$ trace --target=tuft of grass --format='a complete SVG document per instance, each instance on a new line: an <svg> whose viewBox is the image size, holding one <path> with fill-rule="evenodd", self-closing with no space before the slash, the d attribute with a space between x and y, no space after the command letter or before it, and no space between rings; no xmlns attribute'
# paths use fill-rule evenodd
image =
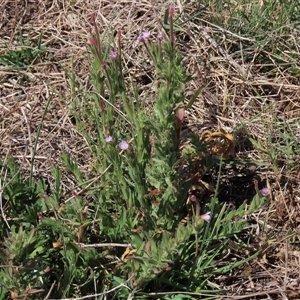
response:
<svg viewBox="0 0 300 300"><path fill-rule="evenodd" d="M42 31L35 46L31 40L31 36L32 35L28 34L26 39L24 39L23 34L21 28L19 31L19 38L17 42L18 44L16 49L9 49L4 53L0 55L0 65L12 68L25 69L29 69L31 65L38 62L39 57L46 51L46 47L42 43L43 35Z"/></svg>

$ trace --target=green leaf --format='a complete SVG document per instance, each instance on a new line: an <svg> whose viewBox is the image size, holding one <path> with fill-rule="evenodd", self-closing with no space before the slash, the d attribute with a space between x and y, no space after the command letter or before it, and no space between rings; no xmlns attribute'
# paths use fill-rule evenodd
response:
<svg viewBox="0 0 300 300"><path fill-rule="evenodd" d="M67 167L74 175L78 181L79 183L83 183L83 180L82 175L77 163L72 160L70 154L65 152L62 155L62 160Z"/></svg>
<svg viewBox="0 0 300 300"><path fill-rule="evenodd" d="M144 242L141 236L137 233L131 233L131 237L132 243L133 248L138 249L142 248L144 246Z"/></svg>
<svg viewBox="0 0 300 300"><path fill-rule="evenodd" d="M191 108L194 103L199 95L201 94L199 93L203 93L202 92L204 88L205 87L201 87L197 89L191 98L188 103L185 107L187 109Z"/></svg>
<svg viewBox="0 0 300 300"><path fill-rule="evenodd" d="M8 298L7 297L6 295L8 291L4 286L0 285L0 300L4 300ZM4 273L0 272L0 277L3 278L2 276L4 275L2 274Z"/></svg>

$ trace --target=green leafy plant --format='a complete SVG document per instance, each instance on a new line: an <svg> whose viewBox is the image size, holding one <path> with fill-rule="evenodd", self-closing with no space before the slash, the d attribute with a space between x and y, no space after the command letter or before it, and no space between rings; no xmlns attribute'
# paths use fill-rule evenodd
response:
<svg viewBox="0 0 300 300"><path fill-rule="evenodd" d="M94 30L90 38L92 58L91 78L94 84L95 90L91 95L84 93L84 103L75 102L74 116L79 129L85 136L94 154L95 179L91 190L91 181L80 178L80 188L83 193L88 193L90 204L100 225L99 234L100 240L114 244L118 242L131 246L122 254L118 249L114 253L122 260L112 270L105 269L112 289L119 285L121 281L127 285L115 291L118 298L139 293L146 295L152 291L177 290L185 291L192 290L202 293L210 290L208 282L211 277L226 272L246 261L224 267L218 266L217 262L221 257L229 239L242 230L246 224L241 217L261 205L255 202L248 211L244 203L239 209L231 211L226 204L220 204L215 197L185 224L181 223L192 182L179 172L184 162L193 166L196 158L203 173L219 160L211 160L205 143L195 135L191 136L191 150L183 152L181 145L181 130L184 117L184 87L193 78L186 73L182 62L183 58L176 49L174 38L174 13L172 5L166 12L164 22L165 33L159 32L155 36L146 30L138 39L153 63L148 66L152 69L153 83L150 88L155 96L150 110L147 101L139 97L137 91L123 74L122 67L121 32L117 31L116 45L110 47L103 43L94 16L91 17ZM77 178L78 171L71 161L70 157L66 156L64 161ZM78 84L73 80L74 87Z"/></svg>
<svg viewBox="0 0 300 300"><path fill-rule="evenodd" d="M182 56L176 47L175 33L181 27L174 24L174 8L172 4L164 15L164 32L151 33L145 30L138 39L145 54L145 64L150 71L153 81L146 96L139 94L138 88L123 74L121 38L121 31L117 31L115 44L110 37L111 45L104 43L94 15L90 16L93 27L90 38L92 93L82 89L72 76L74 103L72 112L79 131L84 135L93 154L92 166L89 174L83 173L67 152L61 157L66 169L72 176L77 185L75 190L64 191L62 187L62 170L57 167L52 168L53 185L50 191L43 181L34 180L32 167L28 181L19 174L18 166L10 159L2 163L1 184L1 212L4 217L1 226L1 263L5 266L1 272L4 279L0 286L0 294L10 293L10 298L17 299L50 297L54 299L109 296L114 299L160 297L164 295L170 299L195 299L204 294L214 297L218 292L210 283L211 278L223 274L255 257L257 252L251 253L247 259L225 265L221 263L231 245L246 224L244 216L251 213L263 203L263 192L259 191L249 207L244 203L236 209L218 201L218 182L214 197L202 204L200 197L192 193L192 188L210 168L223 164L222 154L229 153L223 144L216 156L212 151L213 147L206 139L193 133L186 135L189 144L186 148L183 142L185 87L193 77L186 72ZM33 62L29 53L8 61L19 66ZM200 88L191 99L189 106L201 92Z"/></svg>
<svg viewBox="0 0 300 300"><path fill-rule="evenodd" d="M91 288L94 278L89 269L98 265L98 257L94 249L87 249L83 251L74 242L80 240L81 229L88 225L84 221L84 209L80 210L83 206L79 198L77 205L67 206L64 212L60 205L60 200L62 196L60 170L54 167L53 174L56 184L52 195L47 195L47 187L43 181L27 180L20 174L18 166L9 156L5 162L1 162L1 211L2 219L0 225L1 234L0 249L1 278L0 289L2 296L9 292L11 299L22 299L27 296L36 299L44 298L53 284L60 282L53 294L59 296L79 293L75 283L85 282L83 289Z"/></svg>
<svg viewBox="0 0 300 300"><path fill-rule="evenodd" d="M1 184L0 191L0 203L2 219L0 224L1 240L1 249L0 262L3 267L1 271L2 277L1 288L1 292L9 291L11 298L15 298L29 296L33 296L39 294L43 291L43 281L42 277L46 276L47 268L50 263L47 251L47 240L43 232L39 230L38 215L45 208L44 201L38 194L45 192L46 187L44 182L40 180L35 182L31 185L20 173L17 165L12 158L8 157L5 161L1 163L1 169L0 180Z"/></svg>
<svg viewBox="0 0 300 300"><path fill-rule="evenodd" d="M16 49L8 49L5 53L0 55L0 64L8 67L19 68L27 68L36 62L40 55L46 51L45 47L42 43L43 33L41 33L39 37L36 45L33 45L33 42L31 40L31 36L29 33L26 39L24 39L22 30L20 28L19 32L19 36L18 45Z"/></svg>

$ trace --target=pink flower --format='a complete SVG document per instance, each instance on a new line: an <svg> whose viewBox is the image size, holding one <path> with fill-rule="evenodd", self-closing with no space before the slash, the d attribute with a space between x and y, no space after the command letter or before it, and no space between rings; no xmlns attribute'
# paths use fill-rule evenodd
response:
<svg viewBox="0 0 300 300"><path fill-rule="evenodd" d="M262 196L267 197L270 193L269 189L268 188L264 188L260 191L262 195Z"/></svg>
<svg viewBox="0 0 300 300"><path fill-rule="evenodd" d="M189 197L190 201L195 202L197 199L195 195L190 195Z"/></svg>
<svg viewBox="0 0 300 300"><path fill-rule="evenodd" d="M144 41L144 40L149 38L151 34L150 31L144 31L140 37L139 36L139 41Z"/></svg>
<svg viewBox="0 0 300 300"><path fill-rule="evenodd" d="M164 36L160 33L157 34L157 39L160 41L162 41L163 37Z"/></svg>
<svg viewBox="0 0 300 300"><path fill-rule="evenodd" d="M199 218L200 218L206 221L207 222L209 222L211 219L211 212L208 212L204 214L199 216Z"/></svg>
<svg viewBox="0 0 300 300"><path fill-rule="evenodd" d="M124 151L128 149L129 145L126 141L125 142L124 140L120 142L118 146L119 146L120 149Z"/></svg>
<svg viewBox="0 0 300 300"><path fill-rule="evenodd" d="M111 143L113 140L112 136L108 135L105 139L105 140L107 143Z"/></svg>
<svg viewBox="0 0 300 300"><path fill-rule="evenodd" d="M72 190L71 193L74 197L78 196L77 191L76 190Z"/></svg>
<svg viewBox="0 0 300 300"><path fill-rule="evenodd" d="M89 38L89 42L91 45L95 45L96 43L95 44L95 39L91 37Z"/></svg>
<svg viewBox="0 0 300 300"><path fill-rule="evenodd" d="M118 52L114 51L114 49L111 49L109 55L112 59L116 59L117 55L117 53Z"/></svg>

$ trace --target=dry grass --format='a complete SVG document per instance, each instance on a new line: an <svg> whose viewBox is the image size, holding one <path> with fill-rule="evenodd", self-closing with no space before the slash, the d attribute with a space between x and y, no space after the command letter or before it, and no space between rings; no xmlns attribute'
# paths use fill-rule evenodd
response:
<svg viewBox="0 0 300 300"><path fill-rule="evenodd" d="M27 69L17 69L0 65L0 122L0 151L2 159L10 155L16 158L25 174L29 172L38 130L48 99L50 103L37 143L37 150L34 162L34 176L51 179L50 167L61 164L60 155L67 151L85 172L91 169L92 158L88 146L73 124L70 116L71 102L71 88L68 74L73 70L87 90L92 88L89 84L89 58L87 54L89 15L94 12L103 34L121 29L125 73L140 86L142 93L148 93L152 70L146 70L143 64L145 57L136 39L144 29L159 32L162 28L161 19L167 6L166 1L87 1L83 0L65 1L19 1L1 0L2 13L0 17L0 54L4 54L8 49L18 49L18 31L21 26L25 37L30 35L30 40L35 44L43 31L43 43L47 49ZM293 76L286 71L293 53L282 52L284 62L273 69L256 60L263 50L259 48L241 49L235 52L231 50L233 44L238 44L247 39L251 45L252 40L235 34L210 23L200 16L182 25L182 30L176 37L180 50L184 53L189 72L196 75L188 90L194 90L205 85L203 93L187 112L188 124L198 124L209 121L236 134L237 142L237 159L267 162L268 155L254 148L248 141L249 136L268 151L268 134L274 141L279 138L276 128L280 121L292 126L300 116L300 100L299 77ZM251 217L253 241L251 249L245 250L245 256L261 247L265 247L261 256L233 274L215 279L214 284L228 293L227 299L299 299L300 255L298 238L300 219L300 170L298 164L293 171L287 168L283 157L283 163L274 168L267 163L262 167L236 169L224 174L222 186L225 201L249 196L253 174L259 174L263 185L269 185L272 191L272 200L270 206ZM185 20L195 13L198 5L196 0L184 4L177 0L176 5L181 13L180 20ZM299 50L299 31L295 31L295 35L288 35L286 42ZM74 184L68 174L64 174L63 182L65 190L71 190ZM229 250L227 264L238 258L233 254L240 251L233 248ZM291 129L300 144L300 126ZM268 60L276 60L272 53L263 53ZM294 158L296 162L300 158L295 154ZM199 6L203 11L208 8Z"/></svg>

